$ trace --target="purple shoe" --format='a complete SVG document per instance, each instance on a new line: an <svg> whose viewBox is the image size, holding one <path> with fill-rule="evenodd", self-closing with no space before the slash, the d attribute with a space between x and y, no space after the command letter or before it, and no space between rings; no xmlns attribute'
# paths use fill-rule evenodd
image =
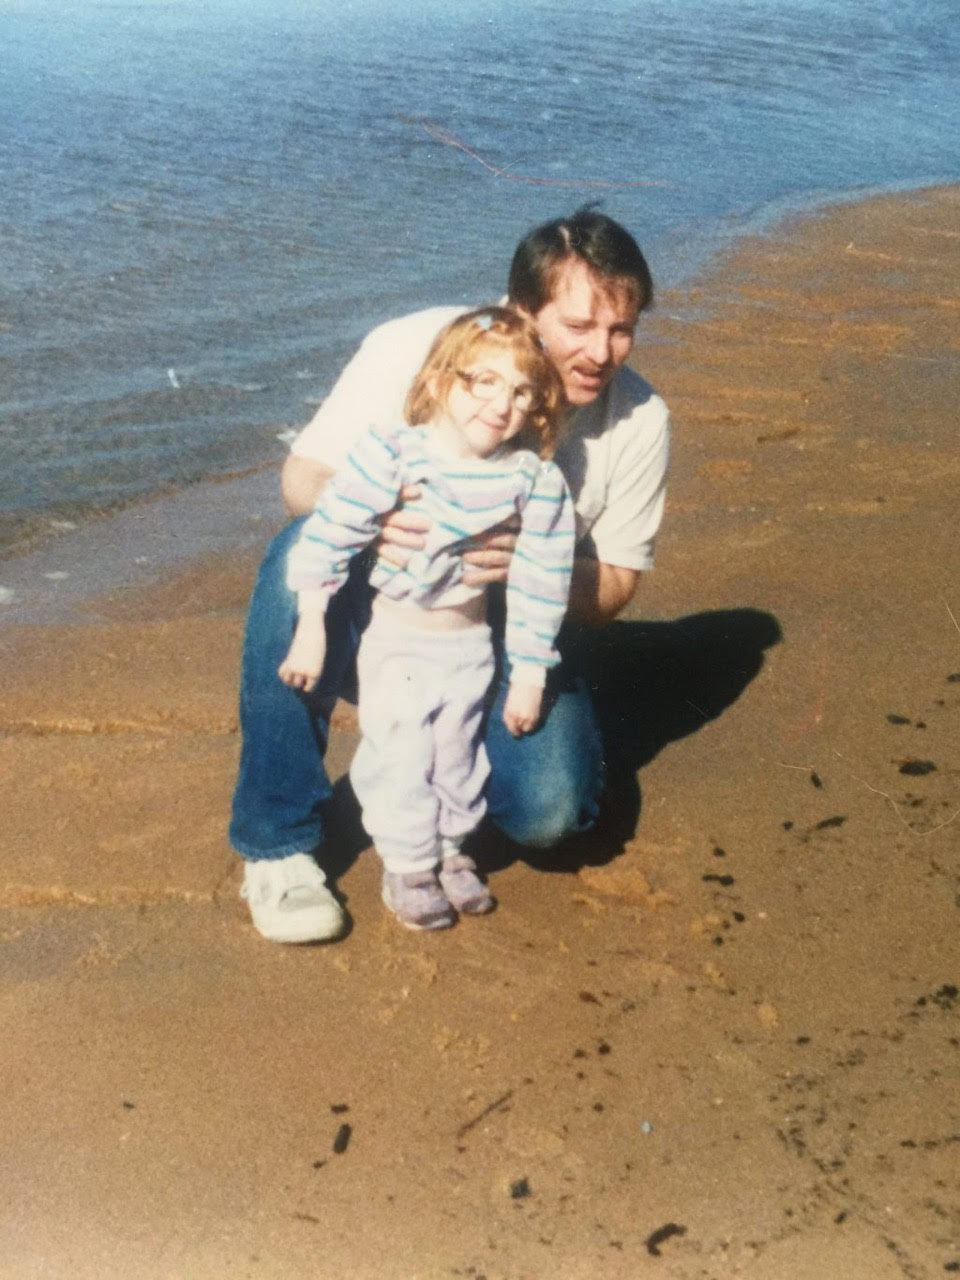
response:
<svg viewBox="0 0 960 1280"><path fill-rule="evenodd" d="M476 865L471 858L463 854L457 854L443 860L439 872L439 882L447 899L458 912L468 915L480 915L489 913L496 907L496 901L477 873Z"/></svg>
<svg viewBox="0 0 960 1280"><path fill-rule="evenodd" d="M383 876L382 897L384 903L405 927L415 930L436 930L448 928L456 923L457 915L441 888L434 871L403 873L385 871Z"/></svg>

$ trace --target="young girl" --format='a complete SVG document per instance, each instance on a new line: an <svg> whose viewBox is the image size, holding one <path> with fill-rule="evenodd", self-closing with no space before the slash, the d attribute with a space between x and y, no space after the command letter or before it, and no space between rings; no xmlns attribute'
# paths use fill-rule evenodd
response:
<svg viewBox="0 0 960 1280"><path fill-rule="evenodd" d="M288 560L288 586L298 593L299 621L279 678L307 692L318 682L325 655L324 610L346 578L350 559L380 534L379 517L396 507L402 490L414 485L420 496L404 503L430 518L425 548L415 551L402 569L379 557L369 579L377 592L358 655L360 743L350 775L369 832L384 863L383 900L403 924L414 929L440 929L454 924L457 912L483 914L495 904L461 845L486 811L482 793L490 770L481 740L485 699L495 666L484 589L462 582L462 554L470 540L517 515L521 522L508 576L505 645L510 680L503 721L515 736L534 730L540 717L546 671L559 660L555 642L567 605L575 535L573 504L559 469L550 461L562 402L562 385L531 323L510 309L490 307L461 316L440 332L412 386L404 408L409 426L367 430L323 492Z"/></svg>

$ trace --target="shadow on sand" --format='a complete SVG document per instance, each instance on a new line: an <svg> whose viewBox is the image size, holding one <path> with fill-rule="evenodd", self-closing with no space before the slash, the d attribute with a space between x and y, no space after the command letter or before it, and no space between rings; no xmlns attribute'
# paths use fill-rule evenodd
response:
<svg viewBox="0 0 960 1280"><path fill-rule="evenodd" d="M671 622L616 622L591 636L591 645L582 658L582 666L594 695L605 743L607 779L600 819L594 829L544 854L514 848L512 858L496 860L499 866L519 857L539 869L572 872L585 865L602 865L618 855L636 832L643 804L638 773L670 743L694 733L728 709L762 669L765 652L783 638L775 616L751 607L697 613Z"/></svg>
<svg viewBox="0 0 960 1280"><path fill-rule="evenodd" d="M637 773L667 745L696 731L730 707L763 667L765 651L780 641L783 635L774 615L752 607L698 613L670 622L620 621L588 634L577 658L593 692L605 740L607 782L600 822L591 831L566 841L560 848L540 853L518 847L490 827L479 833L473 851L485 871L498 871L520 859L539 869L571 873L585 865L602 865L618 855L635 833L643 804ZM331 879L341 876L369 844L347 776L336 783L327 815L331 837L323 863Z"/></svg>

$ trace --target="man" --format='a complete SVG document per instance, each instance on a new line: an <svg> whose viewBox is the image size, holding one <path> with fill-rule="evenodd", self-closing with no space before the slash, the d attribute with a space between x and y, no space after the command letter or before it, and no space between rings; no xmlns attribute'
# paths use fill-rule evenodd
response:
<svg viewBox="0 0 960 1280"><path fill-rule="evenodd" d="M666 407L642 378L625 367L640 314L652 302L652 281L640 249L624 227L589 208L536 228L518 245L509 274L507 302L531 318L563 382L568 407L555 456L574 497L578 539L567 627L599 627L612 620L633 597L641 572L650 567L663 507L669 425ZM264 937L287 943L336 938L345 928L344 912L310 853L323 840L322 805L332 792L322 764L332 710L368 617L368 594L362 572L355 572L327 612L328 652L321 683L309 697L290 689L276 676L296 621L296 596L285 588L286 555L298 536L301 520L297 519L270 544L252 599L245 641L241 710L244 743L230 829L231 842L246 860L244 889L255 925ZM505 679L489 716L485 742L492 770L487 795L489 817L503 832L522 845L544 849L595 822L603 783L603 749L591 696L574 658L565 659L548 688L547 714L537 732L515 740L506 732L501 715ZM407 390L439 329L464 308L437 308L389 322L370 333L318 412L294 442L282 474L282 494L291 516L303 518L364 427L399 423ZM505 582L515 536L508 529L463 556L473 582ZM401 564L406 550L422 545L420 518L401 508L385 521L381 554Z"/></svg>

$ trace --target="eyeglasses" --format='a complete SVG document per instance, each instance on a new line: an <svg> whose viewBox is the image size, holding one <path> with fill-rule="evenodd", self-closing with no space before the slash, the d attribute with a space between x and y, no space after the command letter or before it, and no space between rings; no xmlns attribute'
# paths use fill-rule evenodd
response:
<svg viewBox="0 0 960 1280"><path fill-rule="evenodd" d="M526 412L531 409L537 398L534 389L527 384L510 385L502 375L493 370L482 369L475 372L469 372L457 370L456 374L470 394L479 400L487 402L499 399L503 393L507 392L514 407L521 412Z"/></svg>

